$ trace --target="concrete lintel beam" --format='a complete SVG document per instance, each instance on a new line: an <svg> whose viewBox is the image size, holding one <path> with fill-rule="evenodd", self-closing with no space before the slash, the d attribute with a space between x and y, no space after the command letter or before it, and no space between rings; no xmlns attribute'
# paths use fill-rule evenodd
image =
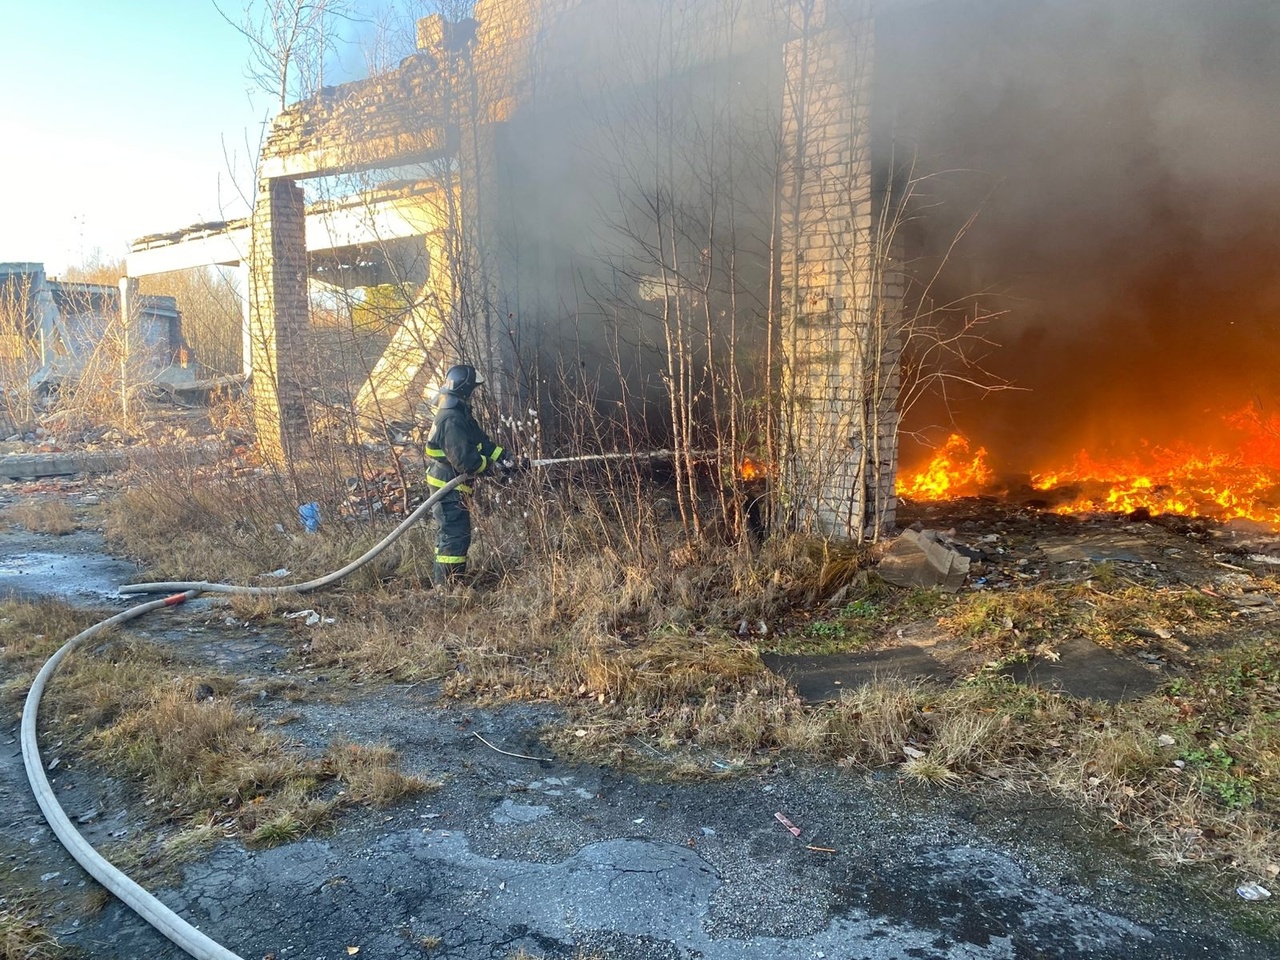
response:
<svg viewBox="0 0 1280 960"><path fill-rule="evenodd" d="M386 203L363 207L355 206L308 214L306 218L306 242L308 251L312 253L358 246L374 246L380 243L398 239L430 234L440 229L442 215L437 211L415 207L408 203Z"/></svg>
<svg viewBox="0 0 1280 960"><path fill-rule="evenodd" d="M126 274L131 277L139 277L211 265L237 265L247 258L250 239L250 228L246 225L224 232L130 252L126 258Z"/></svg>
<svg viewBox="0 0 1280 960"><path fill-rule="evenodd" d="M305 231L307 248L312 253L358 246L373 246L380 243L403 238L428 235L441 229L444 212L409 201L394 201L361 206L355 205L307 214ZM140 277L211 265L238 265L246 261L250 240L250 228L246 225L228 231L133 251L126 258L126 274L131 277Z"/></svg>
<svg viewBox="0 0 1280 960"><path fill-rule="evenodd" d="M339 174L348 174L406 164L430 162L441 155L441 139L425 131L413 137L379 137L358 143L329 146L263 156L259 165L259 178L264 179L306 179ZM406 144L406 138L415 141Z"/></svg>

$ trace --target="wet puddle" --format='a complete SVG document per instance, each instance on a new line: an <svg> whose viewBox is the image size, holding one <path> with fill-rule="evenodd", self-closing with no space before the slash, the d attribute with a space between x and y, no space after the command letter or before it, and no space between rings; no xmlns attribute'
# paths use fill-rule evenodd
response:
<svg viewBox="0 0 1280 960"><path fill-rule="evenodd" d="M50 597L83 604L120 603L126 601L116 589L137 571L132 562L97 554L74 554L36 551L0 556L0 596L27 599Z"/></svg>

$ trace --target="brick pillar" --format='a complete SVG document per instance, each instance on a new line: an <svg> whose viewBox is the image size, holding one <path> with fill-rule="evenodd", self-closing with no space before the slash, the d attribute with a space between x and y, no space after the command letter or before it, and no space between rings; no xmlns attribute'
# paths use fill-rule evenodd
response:
<svg viewBox="0 0 1280 960"><path fill-rule="evenodd" d="M249 333L255 427L260 447L269 458L287 456L294 448L294 443L308 433L304 401L303 348L308 323L307 268L304 197L303 190L288 178L263 180L253 212L250 258Z"/></svg>
<svg viewBox="0 0 1280 960"><path fill-rule="evenodd" d="M793 23L793 38L785 48L783 224L782 238L784 395L783 404L785 503L803 528L831 536L873 538L892 523L892 488L896 446L897 348L891 298L885 298L887 257L879 248L873 221L869 129L872 28L869 0L813 0L804 19Z"/></svg>

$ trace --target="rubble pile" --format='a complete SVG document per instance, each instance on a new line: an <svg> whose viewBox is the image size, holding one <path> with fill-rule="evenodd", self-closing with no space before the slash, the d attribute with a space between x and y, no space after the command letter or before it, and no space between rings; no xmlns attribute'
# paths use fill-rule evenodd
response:
<svg viewBox="0 0 1280 960"><path fill-rule="evenodd" d="M397 517L407 515L412 507L417 491L406 485L404 474L390 468L380 469L368 469L359 477L347 480L348 495L340 510L343 519L362 520L382 516Z"/></svg>

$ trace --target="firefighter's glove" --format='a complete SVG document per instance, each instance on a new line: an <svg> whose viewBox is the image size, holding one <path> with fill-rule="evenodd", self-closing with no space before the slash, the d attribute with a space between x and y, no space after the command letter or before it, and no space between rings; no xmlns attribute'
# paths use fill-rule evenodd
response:
<svg viewBox="0 0 1280 960"><path fill-rule="evenodd" d="M531 467L530 461L527 456L509 456L503 458L499 463L500 468L505 472L511 474L519 474L528 472Z"/></svg>
<svg viewBox="0 0 1280 960"><path fill-rule="evenodd" d="M506 456L494 463L494 472L499 483L506 484L514 481L525 468L523 463L527 463L527 458Z"/></svg>

